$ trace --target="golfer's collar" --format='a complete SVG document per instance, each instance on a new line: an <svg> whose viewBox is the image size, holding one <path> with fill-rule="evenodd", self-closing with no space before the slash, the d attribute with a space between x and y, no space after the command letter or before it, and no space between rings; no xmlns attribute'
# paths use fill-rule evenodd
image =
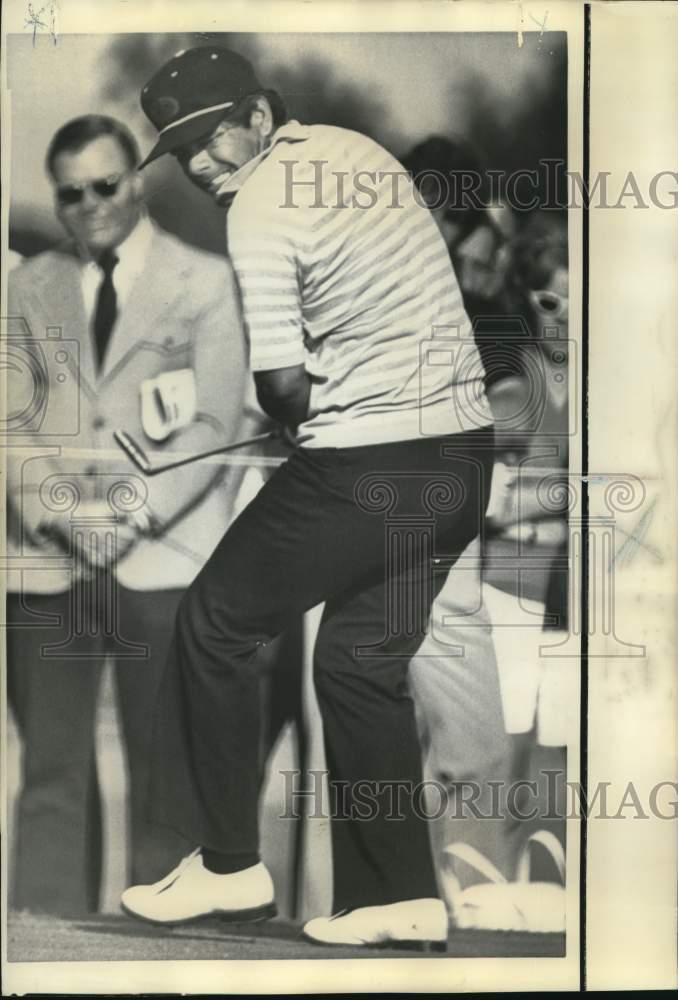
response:
<svg viewBox="0 0 678 1000"><path fill-rule="evenodd" d="M294 142L305 141L309 136L309 127L301 125L297 120L290 120L276 130L269 146L256 156L248 161L228 178L219 188L216 195L217 202L229 202L242 187L259 165L270 153L279 142Z"/></svg>
<svg viewBox="0 0 678 1000"><path fill-rule="evenodd" d="M264 152L269 153L279 141L285 141L292 142L303 141L309 138L310 130L308 126L301 125L297 120L290 120L278 128L274 134L270 145Z"/></svg>

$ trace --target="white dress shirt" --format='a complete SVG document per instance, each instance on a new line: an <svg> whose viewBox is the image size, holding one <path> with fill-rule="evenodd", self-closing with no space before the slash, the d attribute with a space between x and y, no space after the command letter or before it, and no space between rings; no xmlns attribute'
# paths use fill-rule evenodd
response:
<svg viewBox="0 0 678 1000"><path fill-rule="evenodd" d="M113 249L119 260L112 274L119 312L128 298L134 283L145 265L153 236L153 226L148 217L143 215L133 230L121 244ZM103 271L95 260L83 261L81 277L85 310L88 322L92 322L99 289L103 280Z"/></svg>

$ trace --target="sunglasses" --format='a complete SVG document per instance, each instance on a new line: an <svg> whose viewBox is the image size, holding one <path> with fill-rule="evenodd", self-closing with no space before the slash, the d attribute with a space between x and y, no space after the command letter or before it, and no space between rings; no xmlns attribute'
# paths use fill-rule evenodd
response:
<svg viewBox="0 0 678 1000"><path fill-rule="evenodd" d="M72 185L65 185L57 187L57 198L60 205L65 206L72 206L82 202L87 188L95 193L98 197L106 199L111 198L116 194L123 179L124 175L112 175L106 178Z"/></svg>
<svg viewBox="0 0 678 1000"><path fill-rule="evenodd" d="M543 316L556 320L566 317L568 313L569 299L555 292L548 290L529 291L529 300L534 309Z"/></svg>

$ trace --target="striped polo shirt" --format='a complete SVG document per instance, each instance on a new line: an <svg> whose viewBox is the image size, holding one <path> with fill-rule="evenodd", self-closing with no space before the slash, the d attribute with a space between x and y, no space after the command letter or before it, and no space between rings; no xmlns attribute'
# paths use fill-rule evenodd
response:
<svg viewBox="0 0 678 1000"><path fill-rule="evenodd" d="M399 162L369 137L343 128L289 122L278 130L270 147L244 167L244 178L228 214L228 249L239 281L253 372L304 365L312 381L308 418L297 428L298 443L310 447L347 447L458 433L492 423L491 413L484 394L483 371L447 249L430 212L417 202L409 177Z"/></svg>

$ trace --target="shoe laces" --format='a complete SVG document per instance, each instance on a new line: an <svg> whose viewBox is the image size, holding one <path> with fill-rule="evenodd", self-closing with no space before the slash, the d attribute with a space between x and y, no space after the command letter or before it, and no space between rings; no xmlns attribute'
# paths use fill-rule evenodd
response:
<svg viewBox="0 0 678 1000"><path fill-rule="evenodd" d="M155 885L158 891L162 891L170 887L180 876L201 852L201 848L199 847L181 860L178 865L159 882Z"/></svg>

